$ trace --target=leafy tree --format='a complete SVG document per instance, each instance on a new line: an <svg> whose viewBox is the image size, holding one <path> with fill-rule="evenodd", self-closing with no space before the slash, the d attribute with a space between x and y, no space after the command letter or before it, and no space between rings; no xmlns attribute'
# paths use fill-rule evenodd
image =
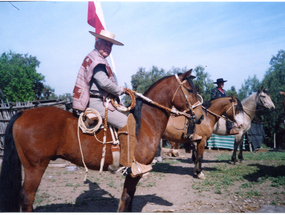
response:
<svg viewBox="0 0 285 215"><path fill-rule="evenodd" d="M242 100L247 97L253 93L258 91L261 87L261 84L255 74L252 79L250 76L249 76L247 80L246 79L243 85L242 83L241 89L239 91L238 97L241 101Z"/></svg>
<svg viewBox="0 0 285 215"><path fill-rule="evenodd" d="M45 85L42 91L41 96L40 98L43 99L54 99L58 97L54 94L54 92L55 90L49 86L47 85Z"/></svg>
<svg viewBox="0 0 285 215"><path fill-rule="evenodd" d="M131 83L132 85L133 90L134 90L140 93L144 93L152 84L160 79L165 76L171 74L168 72L166 73L163 69L159 69L155 66L153 66L151 70L152 71L146 71L145 68L139 68L139 69L135 75L132 75Z"/></svg>
<svg viewBox="0 0 285 215"><path fill-rule="evenodd" d="M227 90L226 94L227 92L227 96L229 96L233 95L237 98L239 98L239 96L235 88L235 86L231 86L230 90Z"/></svg>
<svg viewBox="0 0 285 215"><path fill-rule="evenodd" d="M273 147L274 137L274 133L276 133L277 141L277 147L281 148L285 148L285 143L284 130L281 129L282 125L284 125L285 114L284 111L284 107L282 103L282 97L278 91L285 91L285 50L280 50L277 55L272 57L270 61L270 67L266 73L262 83L264 87L268 88L271 96L271 98L275 105L275 111L267 112L264 114L258 112L257 115L258 119L263 123L264 129L268 136L266 143L269 146Z"/></svg>
<svg viewBox="0 0 285 215"><path fill-rule="evenodd" d="M43 82L44 80L44 76L36 72L36 67L39 67L40 62L36 58L32 56L28 56L28 54L23 55L14 53L10 51L9 53L3 53L0 58L0 92L0 96L7 99L12 102L19 101L25 101L32 100L38 97L40 97L42 89L44 88Z"/></svg>
<svg viewBox="0 0 285 215"><path fill-rule="evenodd" d="M196 79L193 80L193 81L195 85L198 89L199 94L202 96L204 101L209 101L211 97L211 90L215 87L213 83L213 80L210 79L210 74L204 71L205 69L205 68L201 66L197 66L194 70L196 75Z"/></svg>

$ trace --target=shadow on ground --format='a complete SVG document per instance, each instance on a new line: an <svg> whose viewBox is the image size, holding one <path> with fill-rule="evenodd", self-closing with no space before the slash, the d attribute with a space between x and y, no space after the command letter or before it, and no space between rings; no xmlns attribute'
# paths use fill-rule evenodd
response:
<svg viewBox="0 0 285 215"><path fill-rule="evenodd" d="M117 212L118 206L120 200L111 195L110 193L105 190L100 188L97 183L94 183L88 180L84 183L89 184L89 190L81 194L76 200L75 204L65 203L67 204L54 204L42 206L35 208L35 212ZM172 203L162 198L155 195L135 195L133 202L133 212L141 212L144 206L148 203L153 203L157 205L172 206Z"/></svg>

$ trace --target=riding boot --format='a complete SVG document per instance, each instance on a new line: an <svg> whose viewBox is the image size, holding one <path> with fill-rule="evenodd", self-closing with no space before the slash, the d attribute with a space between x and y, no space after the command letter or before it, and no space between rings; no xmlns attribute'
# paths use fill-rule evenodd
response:
<svg viewBox="0 0 285 215"><path fill-rule="evenodd" d="M120 163L122 165L126 167L131 167L131 172L132 170L131 176L134 177L141 175L141 176L146 173L152 170L152 169L151 165L147 165L141 164L136 161L135 160L134 156L135 150L136 136L135 132L136 128L136 122L132 114L131 113L128 117L126 125L118 130L118 136L121 148Z"/></svg>
<svg viewBox="0 0 285 215"><path fill-rule="evenodd" d="M228 134L231 135L235 135L239 134L238 130L237 132L233 127L231 130L229 130Z"/></svg>
<svg viewBox="0 0 285 215"><path fill-rule="evenodd" d="M233 128L233 123L228 121L226 121L226 129L228 134L231 135L236 135L240 133Z"/></svg>

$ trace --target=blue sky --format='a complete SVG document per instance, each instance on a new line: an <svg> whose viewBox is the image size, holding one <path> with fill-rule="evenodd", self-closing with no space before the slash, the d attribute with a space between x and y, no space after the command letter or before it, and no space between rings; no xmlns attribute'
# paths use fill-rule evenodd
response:
<svg viewBox="0 0 285 215"><path fill-rule="evenodd" d="M126 83L131 88L131 75L135 74L141 66L149 71L153 66L169 70L173 67L185 68L194 68L201 65L214 81L218 78L226 78L225 90L234 85L238 91L246 78L256 76L261 82L269 66L270 59L277 54L279 50L285 49L285 2L147 2L101 1L107 30L116 34L115 39L125 44L124 46L114 46L112 51L118 78L119 85ZM58 2L51 2L11 2L0 2L0 54L11 51L22 54L28 54L36 57L41 63L37 71L45 76L45 84L55 89L56 94L72 93L79 68L84 58L94 48L94 38L88 31L94 31L94 28L87 24L87 2L62 1Z"/></svg>

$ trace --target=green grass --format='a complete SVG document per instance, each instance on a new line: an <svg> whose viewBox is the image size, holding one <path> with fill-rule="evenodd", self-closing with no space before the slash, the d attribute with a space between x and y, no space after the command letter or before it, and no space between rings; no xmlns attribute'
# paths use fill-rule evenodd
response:
<svg viewBox="0 0 285 215"><path fill-rule="evenodd" d="M206 174L206 179L202 181L194 181L192 188L198 192L202 192L212 190L216 194L225 194L228 188L236 184L237 182L241 184L236 192L238 194L246 198L255 197L261 197L261 193L256 189L257 186L266 182L270 182L270 186L265 189L270 189L270 187L276 187L283 189L285 188L285 153L281 152L260 152L258 153L244 153L244 158L246 162L242 164L233 165L228 163L231 158L231 154L222 154L216 157L218 161L222 161L213 167L212 167L210 171L204 171L205 176Z"/></svg>

